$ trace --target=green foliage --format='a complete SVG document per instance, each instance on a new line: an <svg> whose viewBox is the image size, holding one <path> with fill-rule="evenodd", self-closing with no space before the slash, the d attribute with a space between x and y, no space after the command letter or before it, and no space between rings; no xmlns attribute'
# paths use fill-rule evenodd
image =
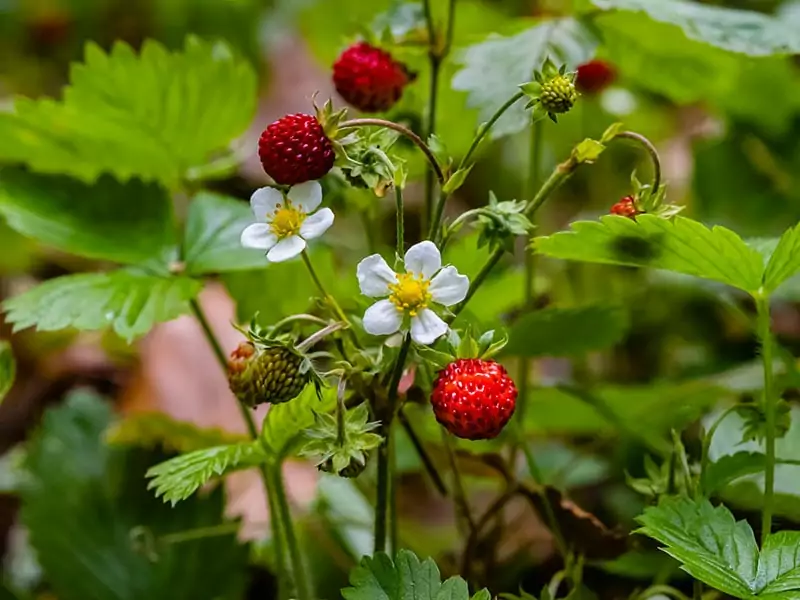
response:
<svg viewBox="0 0 800 600"><path fill-rule="evenodd" d="M590 32L572 17L545 21L516 35L505 37L493 35L484 41L469 47L464 51L462 59L463 67L453 78L452 85L454 89L468 93L468 105L479 110L481 120L488 121L497 109L518 91L518 86L531 80L534 70L540 68L548 57L560 64L564 63L570 68L574 68L594 53L596 42ZM500 118L492 129L491 136L497 138L521 131L531 119L521 100Z"/></svg>
<svg viewBox="0 0 800 600"><path fill-rule="evenodd" d="M365 402L356 407L346 411L343 420L344 435L339 440L338 414L315 413L315 425L305 430L304 434L306 439L300 451L301 455L317 457L317 466L324 466L325 472L341 473L351 466L357 470L366 464L368 452L378 447L384 439L373 431L381 425L376 421L369 421L369 405ZM330 460L330 468L325 464Z"/></svg>
<svg viewBox="0 0 800 600"><path fill-rule="evenodd" d="M256 77L249 65L235 58L225 44L205 42L189 37L182 52L172 53L155 41L146 41L139 56L126 44L117 42L108 55L93 43L86 46L85 63L73 66L70 85L64 90L63 101L18 99L13 114L0 114L0 160L24 163L35 171L67 174L86 181L94 181L101 173L111 173L122 179L137 177L176 185L190 168L202 165L248 127L255 109Z"/></svg>
<svg viewBox="0 0 800 600"><path fill-rule="evenodd" d="M763 279L765 291L770 292L774 291L782 284L800 271L800 224L784 233L767 263Z"/></svg>
<svg viewBox="0 0 800 600"><path fill-rule="evenodd" d="M350 576L351 587L342 590L342 595L345 600L453 600L470 600L467 583L461 577L453 577L443 582L437 565L431 558L421 561L412 551L400 549L394 562L386 553L377 553L372 557L366 556L362 558L360 565L352 570ZM472 596L472 600L481 600L490 597L485 589Z"/></svg>
<svg viewBox="0 0 800 600"><path fill-rule="evenodd" d="M608 215L595 222L581 221L573 223L570 231L534 239L534 246L537 252L556 258L600 263L649 267L668 270L721 282L755 294L760 289L764 267L761 255L730 230L720 226L709 228L693 220L679 216L669 220L650 215L639 215L636 221L620 216Z"/></svg>
<svg viewBox="0 0 800 600"><path fill-rule="evenodd" d="M41 331L53 331L71 327L81 330L101 330L109 327L121 337L129 341L148 332L155 324L173 319L188 311L188 301L198 294L202 283L183 277L163 277L130 270L119 270L114 272L68 275L47 281L22 294L7 300L4 304L8 321L14 324L15 331L34 326Z"/></svg>
<svg viewBox="0 0 800 600"><path fill-rule="evenodd" d="M237 443L246 440L241 436L233 435L218 429L203 429L190 422L178 421L163 413L147 412L132 414L116 422L106 431L105 440L110 444L118 446L140 447L186 453L211 447Z"/></svg>
<svg viewBox="0 0 800 600"><path fill-rule="evenodd" d="M0 340L0 404L6 395L10 390L14 382L16 374L16 363L11 345L7 340Z"/></svg>
<svg viewBox="0 0 800 600"><path fill-rule="evenodd" d="M215 477L220 477L229 473L259 465L266 461L267 455L259 442L253 441L206 448L178 456L150 468L145 475L151 479L147 489L154 489L156 497L163 497L164 501L174 505L188 498L202 486Z"/></svg>
<svg viewBox="0 0 800 600"><path fill-rule="evenodd" d="M628 320L627 311L618 306L590 305L583 307L557 308L548 308L529 313L517 321L509 331L509 341L504 350L504 354L527 357L577 355L611 346L619 342L628 328Z"/></svg>
<svg viewBox="0 0 800 600"><path fill-rule="evenodd" d="M731 483L744 476L763 473L766 462L764 454L743 451L723 456L708 465L703 474L704 487L705 493L710 495L719 492Z"/></svg>
<svg viewBox="0 0 800 600"><path fill-rule="evenodd" d="M322 413L329 412L336 405L336 391L331 388L324 388L319 397L313 386L308 386L303 393L292 401L271 406L263 421L261 433L261 442L267 453L267 458L271 461L279 462L289 455L300 450L304 430L315 424L315 413Z"/></svg>
<svg viewBox="0 0 800 600"><path fill-rule="evenodd" d="M136 180L123 184L109 176L102 176L91 186L63 176L39 176L20 169L5 169L0 172L0 211L11 227L23 234L60 250L87 257L131 264L156 259L165 264L176 243L171 212L171 200L163 188Z"/></svg>
<svg viewBox="0 0 800 600"><path fill-rule="evenodd" d="M237 543L234 522L228 534L184 540L181 544L170 544L165 537L203 528L223 526L224 496L221 488L203 497L194 498L177 509L171 509L155 499L146 489L143 477L145 466L157 458L152 454L111 449L102 443L102 434L112 420L111 408L96 396L78 392L69 398L65 406L50 410L45 416L41 429L31 440L25 462L26 475L23 480L21 517L53 593L65 600L163 600L179 598L233 598L242 595L248 550Z"/></svg>
<svg viewBox="0 0 800 600"><path fill-rule="evenodd" d="M746 521L737 521L724 506L714 507L706 500L696 502L686 497L663 497L658 506L648 508L638 520L644 526L638 531L653 538L665 545L664 551L680 561L683 569L694 577L719 590L740 599L773 598L772 594L800 591L800 532L785 532L769 535L760 553L752 530ZM775 600L790 596L774 596Z"/></svg>
<svg viewBox="0 0 800 600"><path fill-rule="evenodd" d="M253 216L247 204L232 198L201 191L192 201L187 221L184 241L183 256L188 274L195 276L211 273L249 269L264 267L268 264L262 251L242 247L240 240L241 234L245 227L253 222Z"/></svg>

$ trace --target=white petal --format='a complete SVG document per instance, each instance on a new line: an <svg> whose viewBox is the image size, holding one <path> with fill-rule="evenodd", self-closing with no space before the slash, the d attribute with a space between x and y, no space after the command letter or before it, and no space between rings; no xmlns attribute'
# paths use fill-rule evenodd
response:
<svg viewBox="0 0 800 600"><path fill-rule="evenodd" d="M267 259L272 262L282 262L298 256L306 247L306 242L301 238L297 236L291 236L279 241L267 254Z"/></svg>
<svg viewBox="0 0 800 600"><path fill-rule="evenodd" d="M262 222L267 220L267 215L271 215L279 204L283 203L284 199L283 195L279 190L269 187L264 187L255 191L251 197L250 202L253 213L257 221Z"/></svg>
<svg viewBox="0 0 800 600"><path fill-rule="evenodd" d="M374 254L363 259L357 266L357 277L362 294L371 297L382 297L388 295L389 291L388 286L397 282L396 275L380 255Z"/></svg>
<svg viewBox="0 0 800 600"><path fill-rule="evenodd" d="M416 274L420 274L426 279L430 279L441 267L441 255L439 250L433 242L427 240L414 245L406 252L404 261L406 270Z"/></svg>
<svg viewBox="0 0 800 600"><path fill-rule="evenodd" d="M402 313L388 300L380 300L368 308L365 313L363 320L363 325L366 332L375 335L389 335L398 331L402 322Z"/></svg>
<svg viewBox="0 0 800 600"><path fill-rule="evenodd" d="M300 231L300 236L307 240L319 237L333 224L334 218L334 212L329 208L324 208L319 211L307 217L301 226Z"/></svg>
<svg viewBox="0 0 800 600"><path fill-rule="evenodd" d="M287 194L287 196L294 206L297 206L307 213L311 213L318 208L322 201L322 190L320 184L316 181L308 181L291 187Z"/></svg>
<svg viewBox="0 0 800 600"><path fill-rule="evenodd" d="M266 250L271 248L277 243L277 239L271 231L270 226L264 223L256 223L248 226L243 230L240 239L242 246L249 248L253 248Z"/></svg>
<svg viewBox="0 0 800 600"><path fill-rule="evenodd" d="M416 316L411 319L411 337L416 343L424 345L430 345L447 332L449 328L447 324L437 315L431 309L424 309Z"/></svg>
<svg viewBox="0 0 800 600"><path fill-rule="evenodd" d="M446 266L432 279L429 291L434 301L445 306L450 306L459 303L466 297L469 287L469 280L467 276L459 274L456 268L452 266Z"/></svg>

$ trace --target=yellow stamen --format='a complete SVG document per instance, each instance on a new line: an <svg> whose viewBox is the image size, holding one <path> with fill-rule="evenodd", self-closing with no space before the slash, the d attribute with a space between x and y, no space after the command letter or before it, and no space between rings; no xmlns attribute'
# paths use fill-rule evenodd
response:
<svg viewBox="0 0 800 600"><path fill-rule="evenodd" d="M293 206L288 199L285 204L279 204L271 216L270 225L272 232L279 240L299 233L301 227L306 217L306 213L299 208Z"/></svg>
<svg viewBox="0 0 800 600"><path fill-rule="evenodd" d="M395 306L399 312L407 312L410 316L414 317L422 310L426 308L431 300L431 296L428 290L430 285L430 281L421 276L416 277L413 273L405 273L403 274L396 274L397 283L389 285L390 294L389 299Z"/></svg>

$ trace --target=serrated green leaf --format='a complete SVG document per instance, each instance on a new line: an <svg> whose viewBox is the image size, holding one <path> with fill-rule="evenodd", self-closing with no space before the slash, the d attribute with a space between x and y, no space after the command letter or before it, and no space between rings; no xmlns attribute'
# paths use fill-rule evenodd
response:
<svg viewBox="0 0 800 600"><path fill-rule="evenodd" d="M173 600L177 598L236 598L242 596L246 579L247 547L238 544L236 537L237 524L224 521L225 491L220 487L206 495L196 497L173 509L158 500L147 490L144 475L147 465L164 457L155 453L110 448L102 442L102 435L113 420L112 406L93 395L79 392L71 395L64 404L46 413L40 430L31 439L25 464L26 473L21 490L21 521L27 529L49 589L62 600ZM168 544L164 536L207 528L219 530L220 526L230 529L212 537L185 539L179 544Z"/></svg>
<svg viewBox="0 0 800 600"><path fill-rule="evenodd" d="M263 251L245 248L240 243L241 234L245 227L253 222L252 213L246 203L230 198L202 191L192 202L187 220L184 245L184 256L187 272L192 275L250 269L268 266Z"/></svg>
<svg viewBox="0 0 800 600"><path fill-rule="evenodd" d="M800 532L792 531L783 531L769 536L764 543L761 553L758 572L758 584L766 583L759 595L795 591L800 590Z"/></svg>
<svg viewBox="0 0 800 600"><path fill-rule="evenodd" d="M202 283L185 277L162 277L125 270L115 272L68 275L47 281L22 294L6 300L3 305L9 322L14 324L15 331L35 326L39 331L53 331L72 327L81 330L100 330L110 327L121 337L129 341L148 332L155 324L176 318L189 310L188 301L199 293Z"/></svg>
<svg viewBox="0 0 800 600"><path fill-rule="evenodd" d="M771 292L775 290L782 284L800 271L800 224L784 233L770 257L765 270L763 278L764 287L767 292Z"/></svg>
<svg viewBox="0 0 800 600"><path fill-rule="evenodd" d="M385 553L378 553L371 557L367 556L363 557L360 564L351 571L349 580L352 587L342 589L342 595L345 600L469 600L469 593L466 583L459 577L450 578L442 585L439 569L431 558L421 562L414 553L401 548L398 552L395 562Z"/></svg>
<svg viewBox="0 0 800 600"><path fill-rule="evenodd" d="M447 194L451 194L461 187L464 183L471 170L473 165L468 165L470 166L458 170L445 182L442 188L443 193Z"/></svg>
<svg viewBox="0 0 800 600"><path fill-rule="evenodd" d="M518 86L531 80L534 70L539 69L548 56L572 69L592 56L596 46L595 37L581 24L570 17L545 21L516 35L505 37L493 35L484 41L466 48L460 60L464 67L453 77L452 88L468 93L468 106L479 109L481 121L488 121L498 108L518 91ZM522 131L531 119L521 100L500 118L492 129L491 136L496 138Z"/></svg>
<svg viewBox="0 0 800 600"><path fill-rule="evenodd" d="M170 197L163 188L136 180L123 184L108 176L103 176L91 186L66 177L35 175L22 169L9 169L0 170L0 211L12 228L45 244L64 251L91 258L134 264L157 258L166 265L169 253L176 245Z"/></svg>
<svg viewBox="0 0 800 600"><path fill-rule="evenodd" d="M168 451L186 453L207 448L246 441L246 437L231 434L220 429L201 428L193 423L176 420L163 413L146 412L132 414L115 423L106 432L105 439L110 445L158 449L162 448Z"/></svg>
<svg viewBox="0 0 800 600"><path fill-rule="evenodd" d="M208 448L181 455L152 467L146 472L146 477L151 479L147 489L154 489L156 497L163 497L164 502L170 502L173 506L179 502L188 498L214 477L221 477L232 472L256 466L265 462L268 457L258 440Z"/></svg>
<svg viewBox="0 0 800 600"><path fill-rule="evenodd" d="M660 0L656 3L649 0L591 0L597 8L618 11L630 11L643 14L650 19L679 28L687 38L732 52L755 56L766 56L778 54L800 54L800 42L792 25L784 20L758 12L704 5L683 0Z"/></svg>
<svg viewBox="0 0 800 600"><path fill-rule="evenodd" d="M486 589L482 589L474 595L471 600L492 600L492 596L490 592Z"/></svg>
<svg viewBox="0 0 800 600"><path fill-rule="evenodd" d="M504 349L504 354L527 357L577 355L611 346L620 341L628 328L628 313L620 307L599 305L592 305L587 307L548 308L530 313L518 320L510 330L508 343Z"/></svg>
<svg viewBox="0 0 800 600"><path fill-rule="evenodd" d="M756 590L756 579L758 568L759 552L752 529L745 521L736 521L731 513L723 506L713 507L706 499L697 503L686 497L662 497L657 507L649 507L637 520L644 526L638 531L665 544L664 551L683 563L683 569L697 579L719 590L739 598L750 598Z"/></svg>
<svg viewBox="0 0 800 600"><path fill-rule="evenodd" d="M719 226L709 229L699 222L680 216L670 220L651 215L639 215L636 221L612 214L601 218L599 222L581 221L572 223L571 230L533 240L537 252L556 258L589 262L648 267L667 270L721 282L755 294L760 289L763 270L763 260L760 254L729 229Z"/></svg>
<svg viewBox="0 0 800 600"><path fill-rule="evenodd" d="M10 390L15 380L16 372L16 363L11 345L7 340L0 340L0 404L6 395Z"/></svg>
<svg viewBox="0 0 800 600"><path fill-rule="evenodd" d="M765 458L764 454L752 452L737 452L730 455L726 455L708 465L703 476L705 493L711 495L723 489L735 480L745 476L763 472L765 467Z"/></svg>
<svg viewBox="0 0 800 600"><path fill-rule="evenodd" d="M84 63L72 67L70 85L64 90L63 101L18 99L13 113L0 115L0 158L12 162L21 162L38 172L68 174L82 180L93 181L102 173L110 173L124 180L136 176L175 185L191 167L203 166L216 151L222 150L250 124L255 109L257 80L253 69L246 63L235 58L224 44L203 42L189 37L182 52L172 53L155 41L146 41L138 55L126 44L118 41L108 55L94 44L87 44Z"/></svg>
<svg viewBox="0 0 800 600"><path fill-rule="evenodd" d="M290 454L298 450L303 430L312 426L315 422L314 412L322 413L331 411L336 404L336 391L331 388L323 388L322 393L322 399L318 398L316 391L310 384L299 397L291 401L271 406L264 419L261 432L261 441L268 454L269 459L273 461L280 461Z"/></svg>

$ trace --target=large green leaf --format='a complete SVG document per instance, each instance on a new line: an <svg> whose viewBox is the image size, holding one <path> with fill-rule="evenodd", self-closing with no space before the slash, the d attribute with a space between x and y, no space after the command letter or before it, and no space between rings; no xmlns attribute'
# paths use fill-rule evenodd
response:
<svg viewBox="0 0 800 600"><path fill-rule="evenodd" d="M65 89L62 101L18 99L13 113L0 115L0 160L25 163L36 171L68 174L91 182L106 171L124 179L135 176L158 180L170 185L177 183L190 168L204 165L215 152L226 148L230 141L245 130L254 115L256 96L256 77L250 65L235 58L224 44L203 42L189 37L182 52L172 53L156 42L146 41L139 56L126 44L118 42L108 55L93 43L86 47L85 63L73 66L70 85Z"/></svg>
<svg viewBox="0 0 800 600"><path fill-rule="evenodd" d="M263 251L243 248L240 241L241 234L245 227L253 222L253 216L247 204L224 196L203 192L193 199L187 220L183 255L187 270L192 275L266 267L267 263Z"/></svg>
<svg viewBox="0 0 800 600"><path fill-rule="evenodd" d="M643 20L650 19L673 26L677 34L679 29L687 38L733 52L754 56L766 56L778 54L800 54L800 41L794 28L784 20L757 12L710 6L684 0L660 0L656 2L649 0L591 0L596 7L616 11L629 11L640 14Z"/></svg>
<svg viewBox="0 0 800 600"><path fill-rule="evenodd" d="M556 258L601 263L649 267L673 271L717 281L751 292L757 292L760 288L764 266L762 256L732 231L718 225L710 229L700 223L680 216L670 220L651 215L640 215L636 221L621 216L609 215L601 218L599 222L581 221L573 223L569 231L535 239L535 251Z"/></svg>
<svg viewBox="0 0 800 600"><path fill-rule="evenodd" d="M16 363L11 345L7 340L0 340L0 402L2 402L5 396L11 388L14 382L16 374Z"/></svg>
<svg viewBox="0 0 800 600"><path fill-rule="evenodd" d="M123 338L129 341L148 332L155 324L176 318L189 310L189 301L199 293L202 283L185 277L163 277L125 270L115 272L68 275L47 281L22 294L6 300L3 306L7 313L7 319L18 330L33 326L42 331L52 331L71 327L82 330L100 330L109 327Z"/></svg>
<svg viewBox="0 0 800 600"><path fill-rule="evenodd" d="M345 600L469 600L469 593L467 583L461 577L453 577L442 583L438 567L431 558L421 561L412 551L400 549L394 561L384 553L378 553L371 557L367 556L363 557L360 564L351 571L350 578L351 587L342 590L342 595ZM475 595L472 599L489 597L485 589Z"/></svg>
<svg viewBox="0 0 800 600"><path fill-rule="evenodd" d="M703 475L705 494L713 494L721 490L734 481L743 477L763 472L766 464L765 455L760 453L752 452L737 452L733 454L723 456L708 465Z"/></svg>
<svg viewBox="0 0 800 600"><path fill-rule="evenodd" d="M558 308L548 308L525 315L510 328L508 343L504 350L506 354L525 357L575 355L608 347L620 341L628 326L627 312L619 307L603 305L592 305L584 307Z"/></svg>
<svg viewBox="0 0 800 600"><path fill-rule="evenodd" d="M592 56L596 46L596 41L589 31L572 17L545 21L512 37L492 36L486 40L465 49L461 58L463 67L454 77L452 83L454 89L468 92L468 106L479 109L481 120L487 121L502 104L518 91L518 86L532 80L534 70L539 69L548 56L558 63L565 63L572 69ZM495 138L515 133L523 129L530 120L529 111L524 109L525 102L521 101L503 115L493 128L491 135Z"/></svg>
<svg viewBox="0 0 800 600"><path fill-rule="evenodd" d="M336 402L336 394L333 388L324 388L319 398L313 385L309 385L300 396L291 401L271 406L264 419L261 432L261 441L267 452L270 460L279 461L296 450L303 430L312 426L315 422L314 413L325 413L331 411Z"/></svg>
<svg viewBox="0 0 800 600"><path fill-rule="evenodd" d="M800 224L784 233L770 257L763 278L765 291L771 292L800 271Z"/></svg>
<svg viewBox="0 0 800 600"><path fill-rule="evenodd" d="M152 467L147 472L146 476L151 479L147 489L154 489L156 497L163 497L164 501L173 505L192 496L199 488L213 478L222 476L232 472L256 466L265 462L267 456L258 440L227 445L211 447L181 455Z"/></svg>
<svg viewBox="0 0 800 600"><path fill-rule="evenodd" d="M170 198L162 187L133 180L123 184L109 176L103 176L91 186L63 176L44 176L17 169L5 169L0 172L0 211L12 228L43 243L61 250L92 258L104 259L124 263L137 263L156 258L165 263L176 243Z"/></svg>
<svg viewBox="0 0 800 600"><path fill-rule="evenodd" d="M113 418L110 406L94 396L78 392L65 405L47 412L40 432L31 440L25 464L27 473L23 483L21 516L53 594L64 600L167 600L201 598L234 599L242 596L246 573L247 549L236 542L236 523L225 524L223 515L225 502L222 487L171 510L147 491L143 475L147 465L159 458L152 452L114 450L102 444L102 434ZM163 536L221 526L230 528L229 532L205 538L194 537L173 545Z"/></svg>

